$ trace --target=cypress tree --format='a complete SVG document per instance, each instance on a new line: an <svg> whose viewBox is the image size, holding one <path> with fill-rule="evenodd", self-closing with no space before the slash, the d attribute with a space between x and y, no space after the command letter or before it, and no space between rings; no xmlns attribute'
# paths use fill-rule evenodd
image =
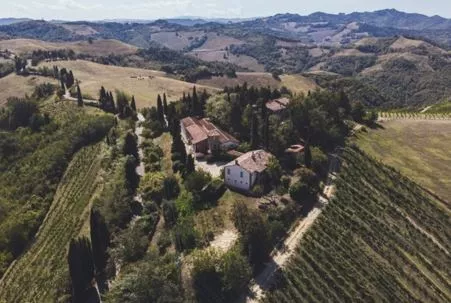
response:
<svg viewBox="0 0 451 303"><path fill-rule="evenodd" d="M60 85L63 91L64 89L64 92L66 88L65 87L64 81L61 77L60 81Z"/></svg>
<svg viewBox="0 0 451 303"><path fill-rule="evenodd" d="M81 106L79 107L83 106L83 99L81 91L79 85L77 85L77 102L78 106Z"/></svg>
<svg viewBox="0 0 451 303"><path fill-rule="evenodd" d="M124 140L124 144L122 149L123 153L125 156L130 155L134 156L137 160L139 158L138 153L138 148L137 141L135 136L132 132L128 131L126 135Z"/></svg>
<svg viewBox="0 0 451 303"><path fill-rule="evenodd" d="M189 115L194 115L192 100L191 96L192 95L188 94L186 99L188 112Z"/></svg>
<svg viewBox="0 0 451 303"><path fill-rule="evenodd" d="M66 84L68 88L72 87L73 86L75 82L74 78L73 73L71 70L67 75L66 80Z"/></svg>
<svg viewBox="0 0 451 303"><path fill-rule="evenodd" d="M308 142L305 146L304 151L304 163L307 168L311 168L312 166L312 157L310 148L310 144Z"/></svg>
<svg viewBox="0 0 451 303"><path fill-rule="evenodd" d="M72 283L72 302L76 303L80 303L88 301L88 296L89 292L87 290L91 288L91 284L95 273L95 269L91 246L89 239L85 237L76 239L72 239L70 243L68 257L69 271Z"/></svg>
<svg viewBox="0 0 451 303"><path fill-rule="evenodd" d="M167 117L168 113L168 109L167 98L165 93L163 93L163 112Z"/></svg>
<svg viewBox="0 0 451 303"><path fill-rule="evenodd" d="M188 175L194 172L195 170L195 164L193 156L191 154L186 157L185 170L185 175Z"/></svg>
<svg viewBox="0 0 451 303"><path fill-rule="evenodd" d="M204 89L200 97L200 107L201 115L204 116L206 102L208 98L208 95L206 89Z"/></svg>
<svg viewBox="0 0 451 303"><path fill-rule="evenodd" d="M132 98L130 106L133 111L136 112L136 108L135 99L133 95Z"/></svg>
<svg viewBox="0 0 451 303"><path fill-rule="evenodd" d="M99 98L100 108L106 110L108 106L108 99L106 91L104 87L102 86L99 93Z"/></svg>
<svg viewBox="0 0 451 303"><path fill-rule="evenodd" d="M90 222L90 232L92 247L93 257L97 276L102 276L105 274L105 270L107 263L108 258L108 254L107 250L110 243L110 236L105 220L101 214L98 210L93 208L91 209Z"/></svg>
<svg viewBox="0 0 451 303"><path fill-rule="evenodd" d="M251 129L250 140L251 138L250 143L253 149L255 149L258 147L259 143L258 133L259 131L258 122L258 118L256 113L254 111L252 114Z"/></svg>
<svg viewBox="0 0 451 303"><path fill-rule="evenodd" d="M197 116L201 114L200 111L199 99L197 94L196 87L195 85L193 88L192 103L192 107L191 112L195 115Z"/></svg>

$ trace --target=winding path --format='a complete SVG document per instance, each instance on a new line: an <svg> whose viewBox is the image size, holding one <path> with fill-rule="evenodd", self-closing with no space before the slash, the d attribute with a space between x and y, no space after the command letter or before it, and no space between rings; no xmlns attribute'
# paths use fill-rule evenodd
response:
<svg viewBox="0 0 451 303"><path fill-rule="evenodd" d="M271 261L265 264L265 268L255 279L254 283L250 289L250 294L247 295L244 302L249 303L257 303L264 297L264 291L270 287L273 278L278 269L283 267L294 253L296 248L299 244L303 236L313 224L329 201L334 194L335 187L334 182L337 173L339 169L339 158L338 154L331 154L328 177L322 195L320 195L316 204L306 217L299 221L298 225L289 233L283 244L283 250L275 250L271 255Z"/></svg>

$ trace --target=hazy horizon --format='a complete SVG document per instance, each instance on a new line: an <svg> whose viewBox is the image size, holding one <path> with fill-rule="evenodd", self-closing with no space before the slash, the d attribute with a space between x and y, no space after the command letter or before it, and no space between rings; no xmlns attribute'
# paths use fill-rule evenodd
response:
<svg viewBox="0 0 451 303"><path fill-rule="evenodd" d="M219 18L233 19L238 18L250 18L274 15L280 13L296 13L302 15L307 15L319 11L332 14L371 11L393 8L408 13L417 13L429 16L437 15L447 18L451 18L451 1L434 0L422 3L413 3L409 0L392 1L388 0L372 1L364 1L346 0L337 2L332 0L321 0L310 3L303 3L293 0L284 0L267 2L263 5L258 0L159 0L147 1L131 0L127 1L117 0L99 0L94 2L89 0L17 0L3 3L0 18L22 18L75 21L90 20L126 19L133 20L151 20L163 18L181 18L194 17L210 19Z"/></svg>

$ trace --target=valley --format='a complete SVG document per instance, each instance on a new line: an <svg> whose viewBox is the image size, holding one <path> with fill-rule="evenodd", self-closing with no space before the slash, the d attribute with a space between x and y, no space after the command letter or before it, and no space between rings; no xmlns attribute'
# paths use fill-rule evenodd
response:
<svg viewBox="0 0 451 303"><path fill-rule="evenodd" d="M138 20L130 12L162 13L170 4L140 3L131 2L121 6L124 19L64 21L56 14L50 19L0 18L0 303L20 302L101 303L170 302L174 303L285 302L449 302L451 298L450 262L451 224L451 19L388 9L366 12L296 14L287 13L251 18L177 18ZM87 7L97 7L100 19L116 6L102 7L102 0L89 5L81 1L59 1L57 5L32 4L53 11L58 10L80 16ZM202 11L213 10L214 3L202 3ZM185 8L186 2L176 2L177 9Z"/></svg>

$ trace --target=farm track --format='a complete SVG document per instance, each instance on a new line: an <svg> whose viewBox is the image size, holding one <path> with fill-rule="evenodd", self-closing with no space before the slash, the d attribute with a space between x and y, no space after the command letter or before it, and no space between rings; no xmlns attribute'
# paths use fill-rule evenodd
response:
<svg viewBox="0 0 451 303"><path fill-rule="evenodd" d="M274 250L272 254L271 253L272 260L266 264L264 269L255 279L255 283L251 288L251 292L252 296L248 295L245 300L246 303L256 303L260 301L264 298L264 291L270 287L273 281L275 274L279 268L283 268L291 258L295 255L296 249L305 234L315 222L321 214L324 208L333 196L335 191L334 179L335 180L340 166L339 151L338 154L331 154L327 180L321 196L318 197L318 201L316 204L306 217L300 220L298 224L289 234L283 243L284 251Z"/></svg>
<svg viewBox="0 0 451 303"><path fill-rule="evenodd" d="M64 283L67 276L66 255L67 247L71 239L78 235L89 214L86 209L99 185L98 175L101 169L102 149L102 142L98 144L84 148L75 155L59 184L54 200L36 236L35 241L23 256L12 264L0 282L0 301L11 302L56 302L56 290L64 287Z"/></svg>
<svg viewBox="0 0 451 303"><path fill-rule="evenodd" d="M336 180L337 192L321 216L303 238L300 246L297 247L295 255L284 269L279 285L264 298L265 303L311 302L449 302L451 298L450 265L449 255L451 234L449 230L450 214L435 202L435 198L395 171L368 157L358 150L347 148L343 154L344 166Z"/></svg>

